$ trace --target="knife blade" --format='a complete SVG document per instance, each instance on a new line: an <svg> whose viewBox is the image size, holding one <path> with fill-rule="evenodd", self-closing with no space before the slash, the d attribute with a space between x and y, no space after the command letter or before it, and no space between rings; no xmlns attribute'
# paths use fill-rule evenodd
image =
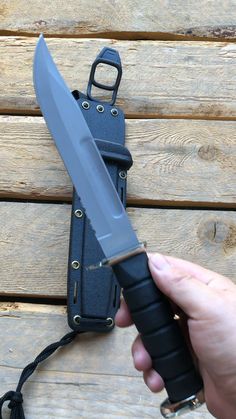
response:
<svg viewBox="0 0 236 419"><path fill-rule="evenodd" d="M152 359L154 368L163 377L169 398L161 405L161 414L166 417L174 417L187 410L196 408L204 401L201 378L194 365L190 354L180 329L173 317L171 306L165 297L157 288L152 279L148 266L148 261L146 253L140 244L112 182L82 113L59 72L52 58L42 35L41 34L36 48L34 60L34 84L37 99L44 117L76 190L81 200L99 242L107 259L111 264L121 286L133 320L141 336L143 342Z"/></svg>
<svg viewBox="0 0 236 419"><path fill-rule="evenodd" d="M39 104L50 132L54 138L58 149L78 194L81 198L89 219L93 218L92 224L97 238L107 258L111 258L119 253L134 248L140 247L139 243L120 200L103 161L101 157L92 159L98 156L97 146L80 109L57 69L53 61L43 37L40 36L35 52L34 63L34 83L37 100ZM126 232L125 237L122 231ZM103 195L103 201L100 200Z"/></svg>

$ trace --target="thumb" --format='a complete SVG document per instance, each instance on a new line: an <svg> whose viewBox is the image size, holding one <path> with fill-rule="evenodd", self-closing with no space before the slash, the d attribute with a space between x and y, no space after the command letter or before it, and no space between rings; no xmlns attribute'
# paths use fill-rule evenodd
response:
<svg viewBox="0 0 236 419"><path fill-rule="evenodd" d="M214 290L210 288L202 281L197 279L197 265L195 265L195 271L194 276L189 266L190 266L188 262L181 264L184 266L175 266L174 259L158 254L149 255L149 267L154 281L159 289L185 312L190 318L198 319L206 316L209 311L209 304L215 299L211 298L216 294ZM199 266L199 276L202 275L202 268Z"/></svg>

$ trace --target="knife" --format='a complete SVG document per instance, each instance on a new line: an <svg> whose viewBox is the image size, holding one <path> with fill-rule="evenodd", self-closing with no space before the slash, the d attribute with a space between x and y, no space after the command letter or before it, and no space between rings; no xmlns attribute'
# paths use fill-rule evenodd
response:
<svg viewBox="0 0 236 419"><path fill-rule="evenodd" d="M132 318L141 336L144 345L152 359L153 367L163 378L168 397L161 405L161 412L164 417L169 418L178 416L201 405L204 401L203 385L201 377L195 367L187 345L168 301L155 285L148 267L148 258L143 245L139 242L113 184L90 131L81 111L53 61L42 34L36 46L34 61L34 84L37 100L48 127L78 195L80 197L97 239L106 257L106 263L111 266L123 291L124 297L131 313Z"/></svg>

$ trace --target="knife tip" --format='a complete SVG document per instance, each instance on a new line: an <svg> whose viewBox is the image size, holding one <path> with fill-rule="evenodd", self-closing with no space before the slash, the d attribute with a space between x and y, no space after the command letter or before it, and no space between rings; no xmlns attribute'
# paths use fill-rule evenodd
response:
<svg viewBox="0 0 236 419"><path fill-rule="evenodd" d="M45 39L43 33L40 33L38 40L38 45L42 44L46 44Z"/></svg>

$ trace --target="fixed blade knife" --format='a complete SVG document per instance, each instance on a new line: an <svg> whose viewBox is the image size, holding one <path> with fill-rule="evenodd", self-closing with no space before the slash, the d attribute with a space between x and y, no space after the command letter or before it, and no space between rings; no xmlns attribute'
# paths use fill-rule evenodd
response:
<svg viewBox="0 0 236 419"><path fill-rule="evenodd" d="M114 186L87 124L80 109L54 63L42 34L37 44L34 59L34 84L37 100L48 127L78 195L81 200L107 261L112 267L119 283L123 290L123 294L130 311L133 320L141 336L144 346L151 356L153 367L163 378L168 397L161 405L161 412L163 416L169 418L178 416L201 405L204 401L203 385L202 380L195 366L178 323L174 318L174 314L169 302L156 286L151 276L148 266L148 258L144 247L140 244Z"/></svg>

